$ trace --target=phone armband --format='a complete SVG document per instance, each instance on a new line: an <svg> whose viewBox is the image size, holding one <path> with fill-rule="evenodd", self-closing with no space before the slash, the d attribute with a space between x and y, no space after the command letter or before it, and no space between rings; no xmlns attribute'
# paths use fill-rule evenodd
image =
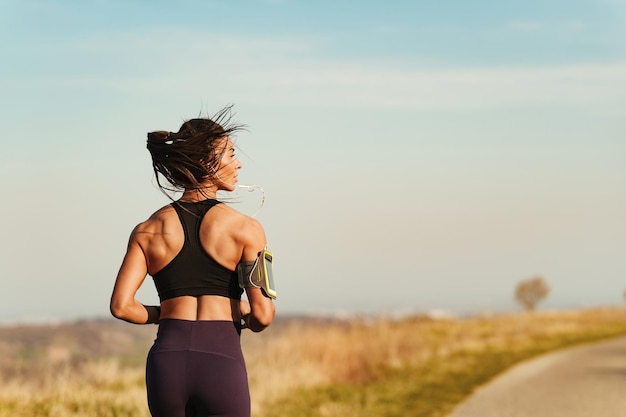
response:
<svg viewBox="0 0 626 417"><path fill-rule="evenodd" d="M265 294L272 299L276 299L277 295L274 284L272 264L273 260L273 256L271 252L265 249L260 252L256 260L251 262L242 262L237 265L237 269L239 284L240 288L245 288L254 287L261 288Z"/></svg>

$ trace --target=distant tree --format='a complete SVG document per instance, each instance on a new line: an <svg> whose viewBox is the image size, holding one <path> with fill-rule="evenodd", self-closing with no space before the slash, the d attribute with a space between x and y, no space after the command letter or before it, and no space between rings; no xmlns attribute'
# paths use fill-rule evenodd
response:
<svg viewBox="0 0 626 417"><path fill-rule="evenodd" d="M516 300L521 304L526 311L534 311L538 303L545 298L546 298L549 292L549 287L543 278L539 276L538 276L522 281L516 286L515 296Z"/></svg>

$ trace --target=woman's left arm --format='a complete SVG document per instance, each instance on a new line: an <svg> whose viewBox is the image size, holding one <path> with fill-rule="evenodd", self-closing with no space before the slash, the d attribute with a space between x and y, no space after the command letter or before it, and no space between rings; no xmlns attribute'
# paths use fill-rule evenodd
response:
<svg viewBox="0 0 626 417"><path fill-rule="evenodd" d="M264 294L261 288L249 287L245 289L249 303L249 314L244 314L243 316L245 327L255 332L260 332L269 326L275 317L275 306L271 298ZM246 226L241 228L242 234L242 240L244 243L241 262L250 262L257 258L266 246L266 240L264 231L260 223L254 219L250 219L246 222Z"/></svg>
<svg viewBox="0 0 626 417"><path fill-rule="evenodd" d="M136 293L144 281L147 274L147 267L145 255L140 245L136 240L136 228L131 235L128 246L127 251L117 276L110 302L110 310L112 315L117 318L132 323L139 324L158 323L160 314L160 306L146 306L135 299Z"/></svg>

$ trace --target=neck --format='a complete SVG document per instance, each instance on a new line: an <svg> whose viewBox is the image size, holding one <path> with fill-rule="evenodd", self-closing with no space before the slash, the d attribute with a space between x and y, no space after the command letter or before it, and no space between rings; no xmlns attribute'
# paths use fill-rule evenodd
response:
<svg viewBox="0 0 626 417"><path fill-rule="evenodd" d="M180 199L181 201L192 202L200 201L205 200L211 198L216 198L216 191L217 191L216 187L205 187L199 189L185 190L183 194Z"/></svg>

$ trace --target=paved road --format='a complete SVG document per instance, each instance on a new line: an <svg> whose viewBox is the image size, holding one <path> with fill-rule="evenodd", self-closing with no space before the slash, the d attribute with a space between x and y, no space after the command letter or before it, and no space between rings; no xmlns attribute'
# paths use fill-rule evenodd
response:
<svg viewBox="0 0 626 417"><path fill-rule="evenodd" d="M539 357L516 366L477 391L465 402L458 407L449 417L626 417L626 338L622 338L576 347Z"/></svg>

